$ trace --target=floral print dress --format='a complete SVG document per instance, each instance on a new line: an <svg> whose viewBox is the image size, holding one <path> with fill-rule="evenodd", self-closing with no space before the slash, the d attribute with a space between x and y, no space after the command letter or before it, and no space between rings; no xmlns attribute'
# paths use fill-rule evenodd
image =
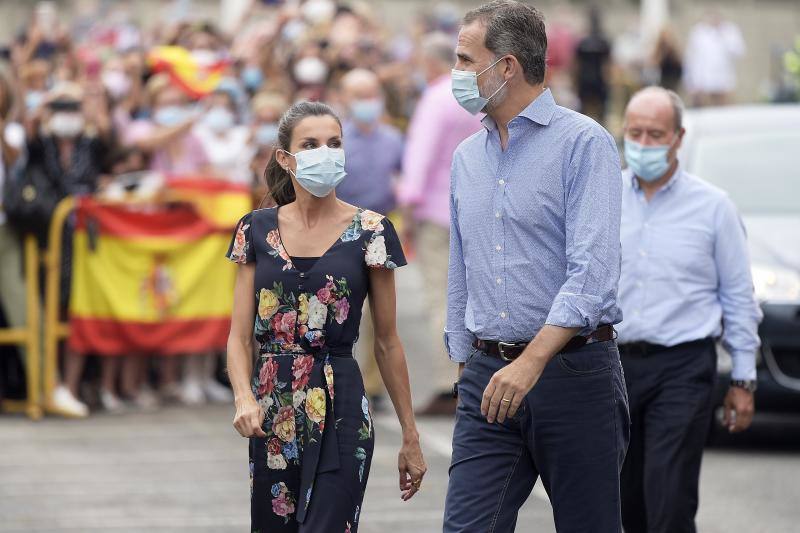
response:
<svg viewBox="0 0 800 533"><path fill-rule="evenodd" d="M296 268L283 246L278 227L278 208L259 209L241 217L226 257L239 264L255 263L255 299L254 334L260 350L253 368L252 390L267 415L262 428L268 437L249 439L251 493L251 531L262 533L297 532L356 532L374 446L374 429L360 371L352 353L358 333L364 299L368 295L370 267L392 269L407 264L397 235L389 220L375 212L359 209L338 240L306 270Z"/></svg>

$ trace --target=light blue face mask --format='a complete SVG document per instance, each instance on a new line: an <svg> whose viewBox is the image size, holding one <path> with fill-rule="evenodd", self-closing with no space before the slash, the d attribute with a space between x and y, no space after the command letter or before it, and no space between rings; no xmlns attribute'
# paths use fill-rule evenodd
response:
<svg viewBox="0 0 800 533"><path fill-rule="evenodd" d="M214 132L219 133L225 132L234 126L235 122L235 118L232 112L227 109L219 107L214 107L207 112L203 119L204 124Z"/></svg>
<svg viewBox="0 0 800 533"><path fill-rule="evenodd" d="M345 154L343 149L339 148L333 149L324 145L314 149L300 151L294 154L284 150L284 152L295 157L296 161L296 171L292 172L300 185L311 194L319 198L323 198L332 192L345 177Z"/></svg>
<svg viewBox="0 0 800 533"><path fill-rule="evenodd" d="M274 144L278 138L278 127L277 123L266 123L259 125L255 132L255 139L258 144L264 146Z"/></svg>
<svg viewBox="0 0 800 533"><path fill-rule="evenodd" d="M350 108L351 115L354 120L363 124L373 124L381 118L384 110L384 106L383 101L379 98L374 99L360 100L356 100L351 103Z"/></svg>
<svg viewBox="0 0 800 533"><path fill-rule="evenodd" d="M469 112L474 115L483 110L486 105L506 84L508 80L505 80L501 86L491 95L487 98L481 97L477 79L480 75L492 68L504 58L501 57L485 69L478 73L471 71L465 71L453 69L451 72L451 84L452 92L455 98L460 105Z"/></svg>
<svg viewBox="0 0 800 533"><path fill-rule="evenodd" d="M653 182L664 176L670 165L668 158L668 153L673 144L652 146L646 146L628 139L624 139L624 154L626 163L631 169L635 176L647 182Z"/></svg>
<svg viewBox="0 0 800 533"><path fill-rule="evenodd" d="M263 72L258 66L246 66L241 73L241 79L246 89L253 92L257 91L263 82Z"/></svg>
<svg viewBox="0 0 800 533"><path fill-rule="evenodd" d="M153 119L159 126L169 127L177 125L189 119L190 111L185 107L174 105L159 108L153 115Z"/></svg>

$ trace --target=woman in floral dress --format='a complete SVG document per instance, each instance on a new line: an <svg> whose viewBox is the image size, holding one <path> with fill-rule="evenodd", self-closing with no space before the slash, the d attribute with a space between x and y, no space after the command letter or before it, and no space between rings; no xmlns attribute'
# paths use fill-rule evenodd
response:
<svg viewBox="0 0 800 533"><path fill-rule="evenodd" d="M356 532L373 451L374 428L359 369L352 352L357 337L363 300L369 295L375 326L376 358L404 433L398 461L401 497L406 501L418 491L426 469L411 408L410 389L404 352L396 331L394 268L406 264L397 234L387 218L337 200L333 188L345 176L340 121L325 104L301 102L289 109L279 123L278 149L266 169L269 190L278 207L253 211L240 219L227 256L239 265L228 351L228 369L235 396L235 429L249 440L251 488L251 531L263 533L294 532ZM259 344L253 366L253 337Z"/></svg>

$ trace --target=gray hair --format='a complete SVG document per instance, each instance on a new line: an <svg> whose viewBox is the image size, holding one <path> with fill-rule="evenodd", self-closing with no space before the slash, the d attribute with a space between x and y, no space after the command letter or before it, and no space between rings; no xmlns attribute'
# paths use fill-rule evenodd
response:
<svg viewBox="0 0 800 533"><path fill-rule="evenodd" d="M425 36L421 44L421 51L423 55L437 60L447 65L452 66L455 61L455 54L454 50L455 46L454 40L449 36L441 32L435 32Z"/></svg>
<svg viewBox="0 0 800 533"><path fill-rule="evenodd" d="M525 78L528 83L534 85L543 83L545 75L547 40L543 15L533 7L514 0L496 0L470 11L464 16L463 24L467 25L479 20L486 28L485 47L497 56L512 55L517 59L522 67Z"/></svg>

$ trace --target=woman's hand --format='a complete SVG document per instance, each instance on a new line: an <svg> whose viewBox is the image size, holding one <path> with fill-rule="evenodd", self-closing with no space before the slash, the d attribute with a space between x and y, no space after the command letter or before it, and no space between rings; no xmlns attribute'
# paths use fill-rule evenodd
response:
<svg viewBox="0 0 800 533"><path fill-rule="evenodd" d="M399 483L402 500L407 501L415 495L420 489L422 481L427 469L423 456L418 437L405 438L398 457Z"/></svg>
<svg viewBox="0 0 800 533"><path fill-rule="evenodd" d="M233 423L234 426L241 436L246 437L267 437L266 433L263 431L262 426L265 416L265 412L252 395L242 401L236 401L236 412Z"/></svg>

